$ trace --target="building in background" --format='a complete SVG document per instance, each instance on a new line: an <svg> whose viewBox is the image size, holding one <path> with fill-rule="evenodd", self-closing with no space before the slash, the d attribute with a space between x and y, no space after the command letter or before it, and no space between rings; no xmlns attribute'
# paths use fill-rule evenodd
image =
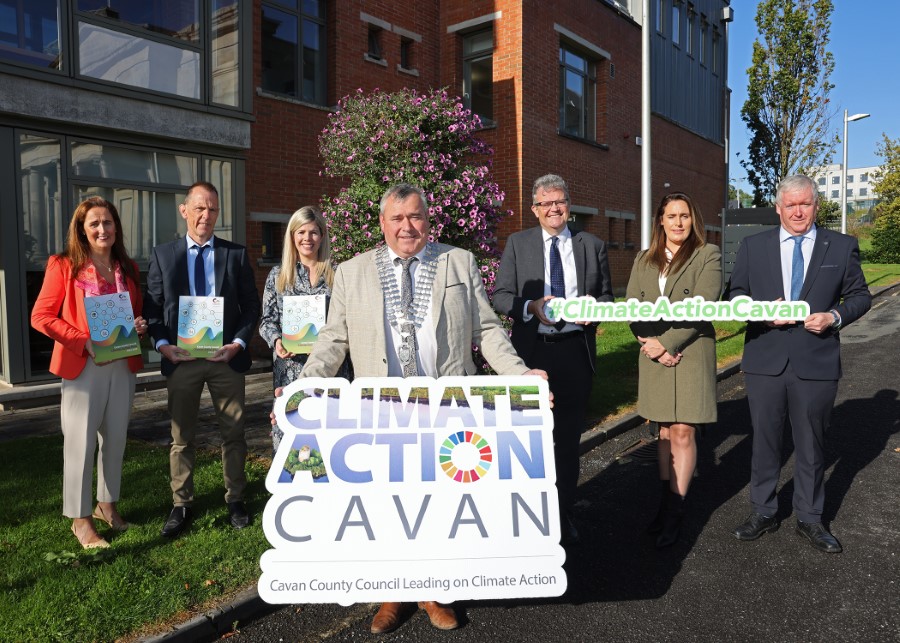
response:
<svg viewBox="0 0 900 643"><path fill-rule="evenodd" d="M28 327L30 309L41 286L47 257L61 249L73 207L86 195L99 194L116 203L122 216L128 250L144 271L152 246L186 234L177 206L191 182L207 179L219 187L223 209L216 233L249 246L260 287L277 257L290 213L340 189L337 181L321 177L317 139L338 99L357 90L449 87L486 123L481 135L496 149L492 168L513 214L502 223L501 237L533 224L529 187L537 176L553 171L568 179L575 224L609 241L614 287L623 288L640 241L641 1L577 0L548 3L503 0L422 0L417 3L308 0L38 0L29 3L0 1L0 329L0 381L19 383L46 379L51 343ZM717 216L726 205L728 117L727 26L732 14L728 0L651 0L653 202L670 190L683 190L696 198L718 243Z"/></svg>
<svg viewBox="0 0 900 643"><path fill-rule="evenodd" d="M873 221L873 209L877 202L877 197L871 184L880 166L866 166L868 167L847 168L846 186L847 214L849 218L862 223ZM811 176L816 182L820 200L825 200L840 204L842 200L841 186L842 164L832 164L812 171Z"/></svg>

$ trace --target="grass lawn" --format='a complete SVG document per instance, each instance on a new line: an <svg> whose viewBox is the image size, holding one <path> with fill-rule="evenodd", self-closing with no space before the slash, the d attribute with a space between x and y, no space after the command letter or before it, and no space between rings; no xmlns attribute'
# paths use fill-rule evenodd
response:
<svg viewBox="0 0 900 643"><path fill-rule="evenodd" d="M62 462L62 437L15 440L3 444L4 468L0 491L6 500L0 530L0 565L4 600L0 601L1 641L107 641L138 632L146 625L184 619L255 581L259 574L259 557L269 547L261 529L261 514L268 495L263 484L269 463L248 461L248 507L254 517L250 527L238 532L229 526L225 503L219 454L198 453L195 480L197 492L194 523L182 537L170 542L158 534L171 505L169 482L168 449L130 440L126 450L120 511L133 527L120 536L98 521L98 531L113 544L108 550L82 550L70 530L71 521L61 515Z"/></svg>
<svg viewBox="0 0 900 643"><path fill-rule="evenodd" d="M878 289L900 282L900 264L881 264L863 263L862 266L864 274L870 289Z"/></svg>

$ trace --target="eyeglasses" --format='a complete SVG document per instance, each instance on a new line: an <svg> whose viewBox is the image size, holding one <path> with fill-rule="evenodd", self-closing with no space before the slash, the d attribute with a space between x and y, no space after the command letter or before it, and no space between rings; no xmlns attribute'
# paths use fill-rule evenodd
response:
<svg viewBox="0 0 900 643"><path fill-rule="evenodd" d="M562 208L566 206L568 202L567 198L562 200L535 202L533 205L544 210L548 210L555 206Z"/></svg>

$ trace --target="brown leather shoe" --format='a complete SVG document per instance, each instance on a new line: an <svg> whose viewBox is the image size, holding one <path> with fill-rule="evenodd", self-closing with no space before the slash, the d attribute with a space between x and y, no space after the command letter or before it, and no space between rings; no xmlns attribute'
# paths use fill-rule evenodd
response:
<svg viewBox="0 0 900 643"><path fill-rule="evenodd" d="M426 611L433 626L438 629L445 630L449 630L456 629L459 625L455 613L451 607L443 605L434 601L418 602L418 607Z"/></svg>
<svg viewBox="0 0 900 643"><path fill-rule="evenodd" d="M371 633L376 634L386 633L394 630L400 625L403 614L403 603L397 602L386 602L381 605L372 622L370 629Z"/></svg>

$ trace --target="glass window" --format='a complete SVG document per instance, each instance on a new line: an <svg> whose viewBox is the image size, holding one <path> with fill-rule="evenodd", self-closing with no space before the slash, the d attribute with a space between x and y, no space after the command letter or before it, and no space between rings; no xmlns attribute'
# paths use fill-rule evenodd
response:
<svg viewBox="0 0 900 643"><path fill-rule="evenodd" d="M863 197L867 196L868 192L868 189L864 187L859 189L859 196Z"/></svg>
<svg viewBox="0 0 900 643"><path fill-rule="evenodd" d="M681 6L677 0L672 5L672 42L675 46L680 44L681 18Z"/></svg>
<svg viewBox="0 0 900 643"><path fill-rule="evenodd" d="M77 0L77 10L96 16L120 21L156 33L187 41L196 42L200 39L199 29L200 25L199 0L142 0L138 2L131 0Z"/></svg>
<svg viewBox="0 0 900 643"><path fill-rule="evenodd" d="M239 8L237 0L213 0L211 22L211 46L212 102L235 107L239 106L240 70L240 45Z"/></svg>
<svg viewBox="0 0 900 643"><path fill-rule="evenodd" d="M701 65L706 65L708 56L707 48L708 46L708 22L705 16L701 15L700 37L699 42L699 58Z"/></svg>
<svg viewBox="0 0 900 643"><path fill-rule="evenodd" d="M868 182L869 180L869 174L867 173L861 173L860 178L860 182Z"/></svg>
<svg viewBox="0 0 900 643"><path fill-rule="evenodd" d="M325 105L326 76L324 42L324 0L303 0L302 5L298 10L296 2L279 2L277 8L270 3L262 4L262 27L261 35L262 57L262 89Z"/></svg>
<svg viewBox="0 0 900 643"><path fill-rule="evenodd" d="M694 6L689 4L687 10L686 24L685 41L685 48L688 54L692 56L694 55L694 34L696 13L695 12Z"/></svg>
<svg viewBox="0 0 900 643"><path fill-rule="evenodd" d="M27 134L19 136L19 171L22 201L20 206L23 218L23 248L27 310L31 310L43 283L43 275L48 258L64 249L69 220L61 211L61 163L62 145L58 138ZM53 340L29 327L29 345L27 353L30 357L29 372L47 373L53 346Z"/></svg>
<svg viewBox="0 0 900 643"><path fill-rule="evenodd" d="M840 197L840 193L839 190L832 190L831 193L831 198L835 199Z"/></svg>
<svg viewBox="0 0 900 643"><path fill-rule="evenodd" d="M410 70L415 69L412 52L413 52L413 40L406 38L401 38L400 49L400 64L401 68Z"/></svg>
<svg viewBox="0 0 900 643"><path fill-rule="evenodd" d="M850 174L848 175L847 176L847 183L853 183L854 181L854 175Z"/></svg>
<svg viewBox="0 0 900 643"><path fill-rule="evenodd" d="M493 126L493 30L489 29L480 32L464 35L463 40L463 97L464 105L481 118L483 124Z"/></svg>
<svg viewBox="0 0 900 643"><path fill-rule="evenodd" d="M839 185L840 183L840 178L838 175L834 175L833 177L832 175L832 179L831 183L834 185Z"/></svg>
<svg viewBox="0 0 900 643"><path fill-rule="evenodd" d="M657 8L656 19L656 29L658 33L664 35L664 19L667 7L668 0L659 0Z"/></svg>
<svg viewBox="0 0 900 643"><path fill-rule="evenodd" d="M854 192L853 188L847 188L847 197L849 198L854 196Z"/></svg>
<svg viewBox="0 0 900 643"><path fill-rule="evenodd" d="M560 49L560 105L559 109L560 131L571 136L594 140L595 110L596 93L595 88L596 80L594 62L562 45Z"/></svg>
<svg viewBox="0 0 900 643"><path fill-rule="evenodd" d="M714 28L712 36L711 65L712 73L717 74L719 71L719 61L720 39L718 29Z"/></svg>
<svg viewBox="0 0 900 643"><path fill-rule="evenodd" d="M818 178L818 185L824 186L826 183L826 179L824 176Z"/></svg>
<svg viewBox="0 0 900 643"><path fill-rule="evenodd" d="M367 53L369 57L379 60L383 59L382 51L383 51L381 42L382 34L382 29L373 25L368 25L368 48Z"/></svg>
<svg viewBox="0 0 900 643"><path fill-rule="evenodd" d="M197 180L198 172L197 160L194 156L178 155L167 152L147 151L105 144L81 142L75 141L70 144L71 166L72 175L78 177L101 178L132 183L138 182L143 183L179 186L188 186Z"/></svg>
<svg viewBox="0 0 900 643"><path fill-rule="evenodd" d="M59 19L58 0L31 0L27 2L19 0L0 0L0 60L24 63L47 69L61 69Z"/></svg>
<svg viewBox="0 0 900 643"><path fill-rule="evenodd" d="M79 74L98 79L199 100L200 96L200 55L198 51L186 49L112 30L80 21L78 28Z"/></svg>

